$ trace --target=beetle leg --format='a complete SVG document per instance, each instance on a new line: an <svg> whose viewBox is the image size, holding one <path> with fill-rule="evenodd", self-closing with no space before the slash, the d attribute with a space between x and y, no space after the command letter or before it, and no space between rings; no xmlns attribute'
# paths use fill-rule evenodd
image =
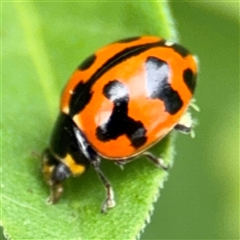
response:
<svg viewBox="0 0 240 240"><path fill-rule="evenodd" d="M62 184L60 183L54 183L56 184L52 184L50 187L50 195L47 201L50 204L54 204L58 201L62 194L63 190Z"/></svg>
<svg viewBox="0 0 240 240"><path fill-rule="evenodd" d="M114 197L114 192L112 187L109 181L105 176L104 174L99 167L99 162L97 161L93 161L92 163L95 170L97 174L104 186L106 191L106 198L103 203L101 209L102 214L107 212L107 209L112 208L116 205Z"/></svg>
<svg viewBox="0 0 240 240"><path fill-rule="evenodd" d="M119 167L120 167L121 170L123 170L125 165L129 163L130 162L132 162L134 158L127 158L129 159L119 160L114 161L115 164Z"/></svg>
<svg viewBox="0 0 240 240"><path fill-rule="evenodd" d="M175 129L183 133L187 134L191 132L193 124L193 120L191 114L188 112L186 112L180 119L178 123L177 122L177 126L176 124L174 128Z"/></svg>
<svg viewBox="0 0 240 240"><path fill-rule="evenodd" d="M191 132L191 127L186 126L182 124L179 124L175 125L174 129L187 134Z"/></svg>
<svg viewBox="0 0 240 240"><path fill-rule="evenodd" d="M163 163L163 159L159 158L158 158L151 153L149 152L144 152L143 155L147 157L147 159L151 161L152 163L158 167L163 169L164 170L168 170L169 167L167 166Z"/></svg>

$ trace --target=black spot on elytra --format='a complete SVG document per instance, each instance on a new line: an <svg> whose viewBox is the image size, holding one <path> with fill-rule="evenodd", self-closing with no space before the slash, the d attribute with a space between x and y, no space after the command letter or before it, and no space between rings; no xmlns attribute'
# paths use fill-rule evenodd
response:
<svg viewBox="0 0 240 240"><path fill-rule="evenodd" d="M141 38L140 36L135 36L137 37L132 37L124 39L122 39L116 42L121 43L127 43L135 41Z"/></svg>
<svg viewBox="0 0 240 240"><path fill-rule="evenodd" d="M164 102L165 109L168 113L173 114L174 114L180 110L183 104L183 103L177 91L174 90L169 83L169 77L170 71L169 67L167 63L155 57L148 57L145 64L146 72L146 82L148 94L149 97L153 99L157 98Z"/></svg>
<svg viewBox="0 0 240 240"><path fill-rule="evenodd" d="M117 80L113 80L106 84L103 90L103 95L114 103L114 107L112 113L107 122L100 126L96 130L96 135L98 139L104 142L116 139L120 136L126 134L131 143L133 147L137 148L141 146L146 142L147 138L145 135L146 134L146 130L143 125L141 121L136 121L132 118L128 116L128 106L129 98L128 91L127 87Z"/></svg>
<svg viewBox="0 0 240 240"><path fill-rule="evenodd" d="M127 87L120 82L116 80L113 80L106 84L103 89L103 95L107 98L113 102L117 104L117 103L122 102L128 102L129 100L129 95Z"/></svg>
<svg viewBox="0 0 240 240"><path fill-rule="evenodd" d="M73 90L71 98L69 103L69 107L70 111L69 115L72 117L77 113L83 110L84 108L90 101L93 93L91 91L91 85L87 83L82 83L84 82L80 81Z"/></svg>
<svg viewBox="0 0 240 240"><path fill-rule="evenodd" d="M84 71L82 70L86 70L91 67L93 63L94 63L96 59L96 55L92 54L94 55L92 55L87 58L79 65L78 69Z"/></svg>
<svg viewBox="0 0 240 240"><path fill-rule="evenodd" d="M119 64L127 59L138 55L146 51L151 48L159 47L160 46L164 46L165 41L161 40L151 43L142 44L126 48L121 51L117 53L111 57L88 78L90 79L85 79L84 84L80 78L79 82L73 91L72 97L71 97L69 105L70 109L70 116L72 117L76 114L80 113L90 101L93 93L91 90L92 87L99 78L106 72L113 67ZM79 69L83 70L91 66L96 59L96 55L92 55L80 65Z"/></svg>
<svg viewBox="0 0 240 240"><path fill-rule="evenodd" d="M174 44L170 46L173 50L174 48L174 51L181 55L183 57L185 57L189 55L190 53L187 49L182 46L178 44L174 43Z"/></svg>
<svg viewBox="0 0 240 240"><path fill-rule="evenodd" d="M194 93L195 88L196 84L196 76L191 69L187 68L189 69L185 69L183 73L183 79L184 81L191 93Z"/></svg>

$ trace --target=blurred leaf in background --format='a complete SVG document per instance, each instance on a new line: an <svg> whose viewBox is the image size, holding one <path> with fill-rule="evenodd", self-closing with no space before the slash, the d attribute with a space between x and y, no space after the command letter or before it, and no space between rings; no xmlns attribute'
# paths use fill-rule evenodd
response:
<svg viewBox="0 0 240 240"><path fill-rule="evenodd" d="M239 125L239 91L240 75L239 48L240 44L239 25L239 2L229 1L190 1L186 2L172 1L170 6L180 35L180 42L198 56L200 63L199 81L196 92L197 103L202 110L195 115L199 123L195 130L196 138L192 140L178 134L176 142L177 154L171 174L160 200L157 204L151 223L141 239L240 239L239 232Z"/></svg>

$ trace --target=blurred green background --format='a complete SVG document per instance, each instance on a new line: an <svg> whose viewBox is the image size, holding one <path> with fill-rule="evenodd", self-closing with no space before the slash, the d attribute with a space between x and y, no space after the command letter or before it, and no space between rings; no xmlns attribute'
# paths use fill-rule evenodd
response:
<svg viewBox="0 0 240 240"><path fill-rule="evenodd" d="M239 35L239 2L206 3L188 2L179 2L171 1L171 7L173 15L177 23L176 27L180 35L180 42L198 56L200 63L200 69L199 80L196 92L197 103L201 111L195 114L199 123L195 130L196 136L193 140L186 136L178 135L176 141L176 152L175 163L165 187L157 204L150 224L141 238L144 239L239 239L239 108L239 66L239 46L240 42Z"/></svg>
<svg viewBox="0 0 240 240"><path fill-rule="evenodd" d="M170 5L180 37L180 42L198 56L200 63L199 81L196 92L197 105L202 109L199 113L194 112L194 116L198 119L199 123L195 130L196 138L192 139L188 136L178 134L176 141L176 154L174 167L171 169L169 179L165 184L165 188L161 192L161 197L155 205L155 211L152 217L151 223L147 226L141 239L239 239L239 42L239 2L202 2L192 1L186 2L172 1ZM63 59L59 68L64 68L63 72L66 73L73 69L72 62ZM71 40L66 47L65 51L72 51L71 45L77 44ZM71 28L71 22L66 21L66 26ZM60 37L58 41L66 41ZM9 75L15 74L13 70ZM94 28L88 31L95 31ZM47 45L51 47L51 42Z"/></svg>

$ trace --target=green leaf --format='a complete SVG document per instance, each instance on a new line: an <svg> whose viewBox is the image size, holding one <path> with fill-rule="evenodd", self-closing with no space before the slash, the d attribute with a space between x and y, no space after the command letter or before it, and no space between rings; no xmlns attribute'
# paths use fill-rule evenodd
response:
<svg viewBox="0 0 240 240"><path fill-rule="evenodd" d="M105 44L122 38L145 34L158 35L174 41L176 37L167 2L126 2L83 2L2 2L2 9L2 116L2 156L1 201L2 207L1 222L5 235L12 239L131 239L137 238L149 220L150 213L153 209L153 204L159 194L159 189L167 177L167 173L142 158L127 164L123 171L109 161L102 161L102 169L110 180L115 190L117 206L106 214L100 214L100 207L105 194L104 190L95 173L92 169L79 178L72 178L66 181L64 194L58 204L49 206L45 203L50 190L42 179L40 161L32 152L40 154L47 144L58 109L58 103L61 90L72 72L84 58ZM161 143L154 147L153 152L164 157L166 163L172 164L172 137L167 136Z"/></svg>

